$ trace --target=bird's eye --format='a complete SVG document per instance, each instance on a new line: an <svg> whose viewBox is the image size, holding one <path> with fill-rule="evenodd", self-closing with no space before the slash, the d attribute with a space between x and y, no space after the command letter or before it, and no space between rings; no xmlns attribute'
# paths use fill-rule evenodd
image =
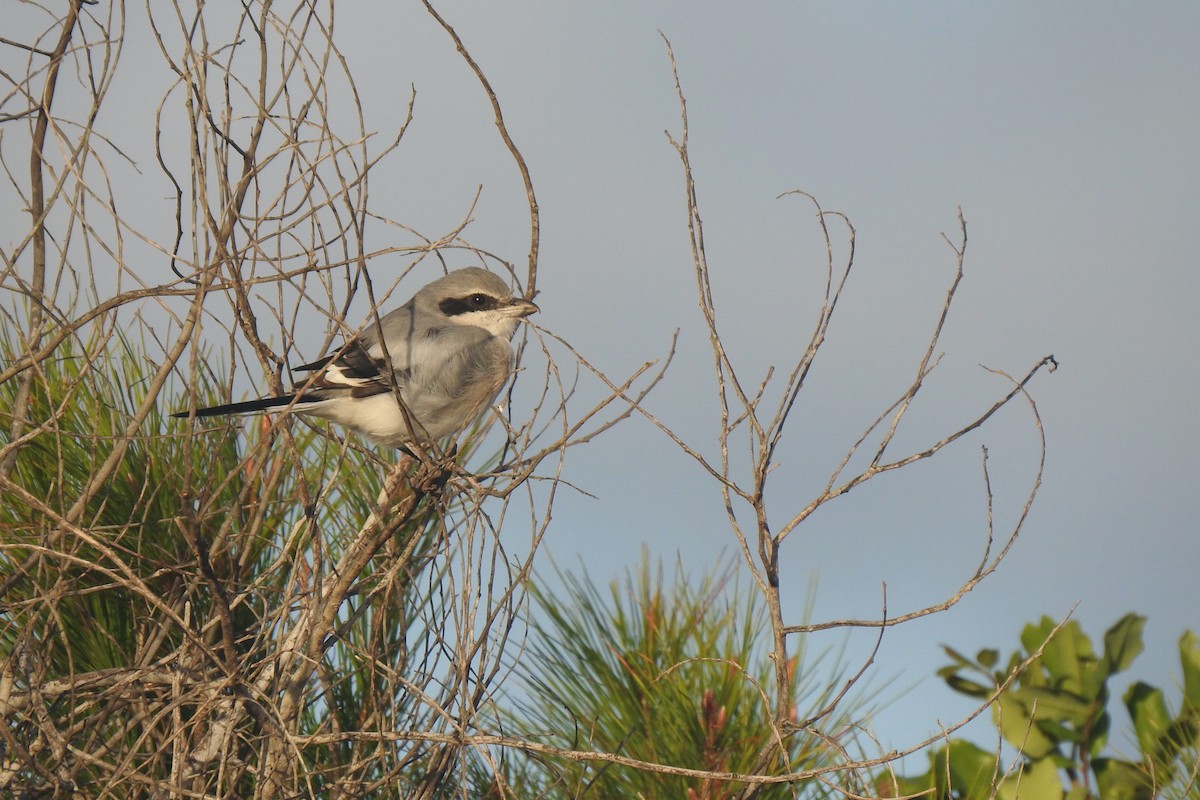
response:
<svg viewBox="0 0 1200 800"><path fill-rule="evenodd" d="M470 301L473 306L482 307L486 305L488 298L482 294L475 294L470 297Z"/></svg>

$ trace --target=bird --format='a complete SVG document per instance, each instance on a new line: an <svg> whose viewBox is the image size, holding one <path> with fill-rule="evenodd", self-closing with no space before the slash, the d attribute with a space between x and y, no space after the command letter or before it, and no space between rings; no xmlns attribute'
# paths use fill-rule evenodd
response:
<svg viewBox="0 0 1200 800"><path fill-rule="evenodd" d="M313 376L295 384L291 393L171 414L175 418L204 417L250 413L285 407L295 412L331 420L363 434L382 445L406 449L415 442L432 443L465 430L487 410L511 375L514 357L510 341L520 321L541 309L533 302L514 295L505 281L485 268L469 267L455 270L421 288L404 304L384 315L334 353L296 368Z"/></svg>

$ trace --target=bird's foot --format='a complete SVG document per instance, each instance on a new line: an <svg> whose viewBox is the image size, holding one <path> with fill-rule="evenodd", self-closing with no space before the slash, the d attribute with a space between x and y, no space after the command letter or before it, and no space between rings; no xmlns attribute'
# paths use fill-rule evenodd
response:
<svg viewBox="0 0 1200 800"><path fill-rule="evenodd" d="M417 462L416 467L410 475L410 484L415 491L425 494L432 494L440 491L453 474L455 466L453 460L422 460Z"/></svg>

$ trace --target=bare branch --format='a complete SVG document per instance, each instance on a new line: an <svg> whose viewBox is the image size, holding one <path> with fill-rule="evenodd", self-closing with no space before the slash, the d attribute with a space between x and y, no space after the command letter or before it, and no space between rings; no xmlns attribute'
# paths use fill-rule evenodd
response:
<svg viewBox="0 0 1200 800"><path fill-rule="evenodd" d="M511 137L504 121L499 101L489 81L481 68L471 55L454 29L434 8L430 0L421 0L428 12L454 41L457 50L476 76L485 92L493 110L495 123L500 135L518 167L525 189L530 217L530 249L528 259L528 271L525 283L528 297L531 299L537 296L536 284L538 257L540 238L540 219L539 208L530 174L523 156Z"/></svg>

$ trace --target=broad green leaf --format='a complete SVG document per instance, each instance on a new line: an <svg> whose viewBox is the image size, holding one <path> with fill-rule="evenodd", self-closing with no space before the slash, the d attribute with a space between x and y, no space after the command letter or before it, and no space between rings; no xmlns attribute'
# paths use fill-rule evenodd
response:
<svg viewBox="0 0 1200 800"><path fill-rule="evenodd" d="M1079 729L1071 725L1066 725L1051 719L1039 719L1036 724L1045 735L1059 742L1074 745L1081 742L1083 735Z"/></svg>
<svg viewBox="0 0 1200 800"><path fill-rule="evenodd" d="M1013 694L1035 720L1046 720L1071 725L1077 728L1082 727L1093 713L1095 707L1085 699L1065 690L1043 687L1026 687L1014 691Z"/></svg>
<svg viewBox="0 0 1200 800"><path fill-rule="evenodd" d="M955 674L944 677L950 688L957 692L976 698L986 698L990 696L994 690L994 687L989 687L967 679Z"/></svg>
<svg viewBox="0 0 1200 800"><path fill-rule="evenodd" d="M1108 740L1108 736L1111 726L1111 715L1106 711L1098 716L1092 723L1090 731L1090 740L1088 749L1089 753L1092 758L1098 757L1103 751Z"/></svg>
<svg viewBox="0 0 1200 800"><path fill-rule="evenodd" d="M1053 763L1047 760L1037 760L1017 774L1009 776L1003 780L996 794L997 800L1061 800L1064 793L1062 780Z"/></svg>
<svg viewBox="0 0 1200 800"><path fill-rule="evenodd" d="M951 787L948 783L948 746L929 752L930 769L924 774L910 781L901 781L900 787L910 794L918 794L924 792L929 798L947 798L951 796Z"/></svg>
<svg viewBox="0 0 1200 800"><path fill-rule="evenodd" d="M1010 692L1004 692L993 707L993 717L1005 740L1031 760L1042 758L1056 750L1058 742L1045 734L1030 720L1027 708Z"/></svg>
<svg viewBox="0 0 1200 800"><path fill-rule="evenodd" d="M957 665L952 664L943 667L936 671L936 675L940 678L945 678L953 675L957 675L963 668Z"/></svg>
<svg viewBox="0 0 1200 800"><path fill-rule="evenodd" d="M955 739L950 742L947 747L951 785L955 795L963 800L986 800L991 797L992 780L998 775L998 760L995 754L982 749L968 741Z"/></svg>
<svg viewBox="0 0 1200 800"><path fill-rule="evenodd" d="M1104 638L1104 658L1108 665L1109 674L1113 674L1127 669L1144 648L1142 636L1147 617L1132 613L1124 616L1107 631Z"/></svg>
<svg viewBox="0 0 1200 800"><path fill-rule="evenodd" d="M1096 775L1100 797L1104 800L1153 800L1154 794L1152 785L1148 777L1135 765L1123 760L1112 758L1103 758L1093 761L1093 770Z"/></svg>
<svg viewBox="0 0 1200 800"><path fill-rule="evenodd" d="M1195 753L1200 735L1200 720L1194 710L1183 711L1178 718L1172 722L1158 742L1158 747L1154 763L1157 777L1160 782L1169 782L1179 766L1186 766L1189 770L1193 769L1196 761Z"/></svg>
<svg viewBox="0 0 1200 800"><path fill-rule="evenodd" d="M1077 767L1075 760L1068 756L1062 754L1056 751L1047 755L1044 760L1051 761L1059 770L1070 770Z"/></svg>
<svg viewBox="0 0 1200 800"><path fill-rule="evenodd" d="M999 669L995 671L997 682L1001 682L1008 676L1019 669L1024 659L1023 653L1019 650L1013 652L1009 659L1007 667L1002 673ZM1030 665L1027 672L1036 672L1038 669L1036 663Z"/></svg>
<svg viewBox="0 0 1200 800"><path fill-rule="evenodd" d="M1098 663L1090 641L1077 621L1072 620L1065 624L1046 645L1043 651L1042 660L1055 685L1076 694L1094 698L1103 682L1104 675L1095 675Z"/></svg>
<svg viewBox="0 0 1200 800"><path fill-rule="evenodd" d="M979 651L976 657L977 662L986 668L991 669L999 662L999 651L995 649L986 648Z"/></svg>
<svg viewBox="0 0 1200 800"><path fill-rule="evenodd" d="M1181 637L1179 645L1184 687L1184 701L1187 706L1200 711L1200 638L1193 632L1189 630Z"/></svg>
<svg viewBox="0 0 1200 800"><path fill-rule="evenodd" d="M1162 690L1139 681L1130 686L1124 696L1124 701L1133 722L1138 743L1142 753L1148 756L1155 755L1160 738L1171 723L1171 715L1166 705Z"/></svg>
<svg viewBox="0 0 1200 800"><path fill-rule="evenodd" d="M976 665L963 654L947 645L942 644L941 647L946 654L955 664L958 668L972 668Z"/></svg>
<svg viewBox="0 0 1200 800"><path fill-rule="evenodd" d="M928 772L914 777L895 776L888 774L878 777L875 781L876 792L879 797L905 797L919 795L924 792L928 792L936 787L935 768ZM934 791L926 796L937 799L946 793Z"/></svg>
<svg viewBox="0 0 1200 800"><path fill-rule="evenodd" d="M1053 631L1056 623L1049 616L1043 616L1039 622L1027 624L1022 631L1020 639L1026 653L1031 654L1044 644Z"/></svg>

